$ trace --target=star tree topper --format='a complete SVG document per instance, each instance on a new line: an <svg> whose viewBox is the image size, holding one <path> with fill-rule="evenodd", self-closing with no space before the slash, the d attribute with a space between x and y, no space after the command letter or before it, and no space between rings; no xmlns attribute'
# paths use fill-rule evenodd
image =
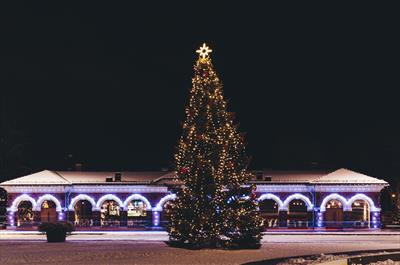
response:
<svg viewBox="0 0 400 265"><path fill-rule="evenodd" d="M202 57L200 58L205 59L209 57L209 53L213 52L211 51L213 50L209 48L206 44L207 43L203 43L203 44L197 51L196 49L196 53L199 53L199 57Z"/></svg>

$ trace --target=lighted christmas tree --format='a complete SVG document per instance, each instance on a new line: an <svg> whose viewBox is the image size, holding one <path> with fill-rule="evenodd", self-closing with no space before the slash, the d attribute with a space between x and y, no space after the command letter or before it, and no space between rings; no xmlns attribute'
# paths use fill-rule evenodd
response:
<svg viewBox="0 0 400 265"><path fill-rule="evenodd" d="M186 119L183 125L183 132L178 144L178 150L175 156L175 166L176 178L181 184L182 188L177 190L177 198L170 208L171 221L168 230L171 243L196 247L211 247L216 246L239 247L250 247L259 246L262 222L258 212L257 202L251 188L245 186L251 176L247 171L249 159L245 152L245 142L244 135L237 132L232 113L227 112L227 104L223 96L222 85L213 67L209 54L212 50L204 44L197 52L199 57L194 67L195 76L192 80L192 86L189 103L185 109Z"/></svg>

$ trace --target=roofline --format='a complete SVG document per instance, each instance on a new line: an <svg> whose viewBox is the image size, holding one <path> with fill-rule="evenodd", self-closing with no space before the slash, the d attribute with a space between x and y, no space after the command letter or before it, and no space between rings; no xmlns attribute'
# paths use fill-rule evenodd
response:
<svg viewBox="0 0 400 265"><path fill-rule="evenodd" d="M304 182L289 182L285 181L281 182L273 181L259 181L255 180L253 181L249 181L249 183L260 184L270 184L275 185L286 184L293 184L291 185L299 184L297 185L303 184L312 186L323 185L349 185L347 184L356 185L382 185L389 186L388 182L382 183L362 182L334 182L330 183L326 182L322 183Z"/></svg>
<svg viewBox="0 0 400 265"><path fill-rule="evenodd" d="M71 183L70 181L69 181L60 174L59 173L58 171L48 170L50 171L57 175L61 178L65 180L66 182Z"/></svg>

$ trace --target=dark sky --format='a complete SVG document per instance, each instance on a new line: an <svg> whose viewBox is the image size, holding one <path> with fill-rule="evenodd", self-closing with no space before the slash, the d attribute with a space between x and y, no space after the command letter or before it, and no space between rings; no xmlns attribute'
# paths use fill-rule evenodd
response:
<svg viewBox="0 0 400 265"><path fill-rule="evenodd" d="M188 5L152 2L148 4L121 5L111 2L38 4L34 2L1 8L0 69L2 122L22 135L24 145L21 155L28 171L43 169L65 169L75 162L82 162L85 170L155 170L170 166L191 84L193 65L197 57L195 51L204 40L211 46L213 63L224 84L224 93L229 102L229 110L235 112L241 131L247 132L248 153L253 156L251 168L305 169L318 162L316 167L332 169L346 167L386 179L396 179L400 169L399 80L399 58L398 17L393 6L358 5L282 4L255 5L244 2L234 5L230 0L220 4L195 1Z"/></svg>

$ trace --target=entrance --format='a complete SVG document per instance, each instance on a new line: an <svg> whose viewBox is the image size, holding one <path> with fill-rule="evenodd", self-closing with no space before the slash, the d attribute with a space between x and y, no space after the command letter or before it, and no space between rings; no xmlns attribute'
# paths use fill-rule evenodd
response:
<svg viewBox="0 0 400 265"><path fill-rule="evenodd" d="M370 209L369 205L366 201L362 200L357 200L352 203L351 220L353 221L353 225L351 226L358 228L370 228Z"/></svg>
<svg viewBox="0 0 400 265"><path fill-rule="evenodd" d="M33 225L34 215L32 203L29 201L22 201L18 204L17 213L17 217L16 215L17 220L16 225L18 227L31 226Z"/></svg>
<svg viewBox="0 0 400 265"><path fill-rule="evenodd" d="M264 227L267 228L275 228L279 226L279 211L277 202L272 199L266 199L259 202L259 207L260 213L262 217L264 220Z"/></svg>
<svg viewBox="0 0 400 265"><path fill-rule="evenodd" d="M308 227L308 223L307 206L305 202L299 199L294 199L289 203L288 214L288 227L297 228L306 228Z"/></svg>
<svg viewBox="0 0 400 265"><path fill-rule="evenodd" d="M335 228L344 226L343 225L343 207L342 203L338 200L334 199L328 202L326 206L325 219L325 223L326 227L330 227Z"/></svg>
<svg viewBox="0 0 400 265"><path fill-rule="evenodd" d="M101 207L101 226L120 226L120 208L117 202L113 200L108 200L104 201Z"/></svg>
<svg viewBox="0 0 400 265"><path fill-rule="evenodd" d="M42 203L41 208L41 222L56 222L57 220L57 215L56 206L54 202L49 200L46 200Z"/></svg>
<svg viewBox="0 0 400 265"><path fill-rule="evenodd" d="M140 200L133 200L128 203L127 210L127 226L130 227L139 227L143 228L149 224L147 212L147 206L144 201Z"/></svg>
<svg viewBox="0 0 400 265"><path fill-rule="evenodd" d="M87 200L81 200L76 203L74 207L74 224L77 226L82 227L86 227L93 226L92 208L92 204Z"/></svg>

